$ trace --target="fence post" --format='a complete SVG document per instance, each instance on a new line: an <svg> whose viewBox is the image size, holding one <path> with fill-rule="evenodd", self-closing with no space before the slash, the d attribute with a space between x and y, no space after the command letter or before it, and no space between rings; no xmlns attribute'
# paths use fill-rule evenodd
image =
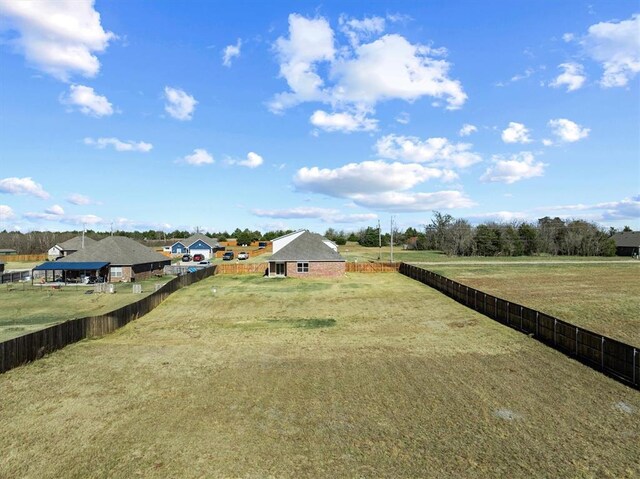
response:
<svg viewBox="0 0 640 479"><path fill-rule="evenodd" d="M474 308L477 312L477 289L476 291L474 287Z"/></svg>
<svg viewBox="0 0 640 479"><path fill-rule="evenodd" d="M579 329L580 328L576 327L575 342L575 353L577 357L578 355L578 339Z"/></svg>
<svg viewBox="0 0 640 479"><path fill-rule="evenodd" d="M605 339L603 335L601 338L601 367L604 371L604 347Z"/></svg>
<svg viewBox="0 0 640 479"><path fill-rule="evenodd" d="M507 308L506 315L506 320L508 325L510 325L510 304L507 300L506 307Z"/></svg>
<svg viewBox="0 0 640 479"><path fill-rule="evenodd" d="M498 318L497 307L497 303L498 299L499 298L495 297L494 306L494 318Z"/></svg>
<svg viewBox="0 0 640 479"><path fill-rule="evenodd" d="M557 345L556 332L557 320L558 319L554 318L554 345Z"/></svg>
<svg viewBox="0 0 640 479"><path fill-rule="evenodd" d="M523 306L520 306L520 329L523 330Z"/></svg>
<svg viewBox="0 0 640 479"><path fill-rule="evenodd" d="M536 317L535 315L536 321L536 336L539 337L539 313L540 312L536 311Z"/></svg>
<svg viewBox="0 0 640 479"><path fill-rule="evenodd" d="M638 384L638 380L636 371L637 367L637 350L634 346L633 353L633 382L636 386Z"/></svg>

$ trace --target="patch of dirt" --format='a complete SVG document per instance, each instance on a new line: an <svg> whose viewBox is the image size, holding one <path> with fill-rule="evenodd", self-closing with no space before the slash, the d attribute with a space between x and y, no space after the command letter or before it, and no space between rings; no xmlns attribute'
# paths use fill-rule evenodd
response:
<svg viewBox="0 0 640 479"><path fill-rule="evenodd" d="M614 408L624 413L629 414L634 414L635 412L635 407L623 401L621 401L614 404Z"/></svg>
<svg viewBox="0 0 640 479"><path fill-rule="evenodd" d="M505 420L510 421L523 419L523 416L520 414L508 409L503 408L495 411L494 410L494 415L499 418Z"/></svg>

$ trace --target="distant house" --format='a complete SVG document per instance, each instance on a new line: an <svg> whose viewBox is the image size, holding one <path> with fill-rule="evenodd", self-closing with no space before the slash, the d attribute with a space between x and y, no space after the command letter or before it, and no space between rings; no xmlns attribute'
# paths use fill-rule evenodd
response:
<svg viewBox="0 0 640 479"><path fill-rule="evenodd" d="M345 274L345 261L337 251L337 245L331 241L317 234L302 230L272 240L274 253L269 259L268 276L273 277L338 277Z"/></svg>
<svg viewBox="0 0 640 479"><path fill-rule="evenodd" d="M171 245L171 254L177 256L185 254L202 254L207 259L212 258L217 250L221 249L219 242L202 234L196 234L186 239L178 241Z"/></svg>
<svg viewBox="0 0 640 479"><path fill-rule="evenodd" d="M108 263L108 281L113 282L142 280L157 274L162 274L165 265L170 265L171 260L165 256L127 237L109 236L55 262L56 265L63 267L67 263Z"/></svg>
<svg viewBox="0 0 640 479"><path fill-rule="evenodd" d="M64 242L55 245L48 250L48 259L53 260L70 255L71 254L86 247L96 243L96 241L87 237L76 236Z"/></svg>
<svg viewBox="0 0 640 479"><path fill-rule="evenodd" d="M629 231L627 232L622 232L614 234L611 238L615 241L616 247L616 255L621 256L638 256L640 253L640 231Z"/></svg>
<svg viewBox="0 0 640 479"><path fill-rule="evenodd" d="M17 253L18 252L14 249L1 248L0 251L0 255L5 256L12 255L16 255Z"/></svg>

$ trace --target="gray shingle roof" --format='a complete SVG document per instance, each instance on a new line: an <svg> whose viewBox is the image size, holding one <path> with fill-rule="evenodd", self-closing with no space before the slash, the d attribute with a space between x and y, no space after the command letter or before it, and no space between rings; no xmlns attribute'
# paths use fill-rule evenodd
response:
<svg viewBox="0 0 640 479"><path fill-rule="evenodd" d="M614 234L612 238L615 242L617 247L640 247L640 232L636 231L630 232L622 232Z"/></svg>
<svg viewBox="0 0 640 479"><path fill-rule="evenodd" d="M219 246L220 246L217 240L209 237L203 234L195 234L190 237L181 241L177 241L185 246L189 247L196 242L200 240L204 242L213 248Z"/></svg>
<svg viewBox="0 0 640 479"><path fill-rule="evenodd" d="M323 242L327 239L318 234L305 232L270 257L268 261L339 261L344 262L345 260L339 254Z"/></svg>
<svg viewBox="0 0 640 479"><path fill-rule="evenodd" d="M56 245L60 247L64 250L68 250L77 251L82 249L82 236L77 236L64 242L63 242ZM85 236L84 240L84 244L85 248L91 245L96 243L96 241L90 238Z"/></svg>
<svg viewBox="0 0 640 479"><path fill-rule="evenodd" d="M87 262L100 261L109 262L113 266L142 264L156 262L161 262L170 261L168 258L139 243L132 239L126 237L116 236L109 236L89 246L85 245L85 249L79 250L57 261L60 262Z"/></svg>

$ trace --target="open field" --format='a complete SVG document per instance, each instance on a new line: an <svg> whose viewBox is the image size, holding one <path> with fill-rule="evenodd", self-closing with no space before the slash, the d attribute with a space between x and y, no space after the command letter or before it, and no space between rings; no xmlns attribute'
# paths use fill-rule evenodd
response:
<svg viewBox="0 0 640 479"><path fill-rule="evenodd" d="M431 263L438 262L490 262L537 262L542 261L565 262L579 262L604 261L609 262L630 261L631 257L594 257L560 256L543 255L508 257L493 257L473 256L467 257L449 256L439 251L421 251L403 250L399 248L394 248L393 259L397 262L408 262L412 263L421 262ZM381 253L378 248L361 246L356 243L348 242L347 245L337 247L340 253L347 261L378 261L378 256L381 255L381 261L386 262L390 261L390 250L388 246L382 248Z"/></svg>
<svg viewBox="0 0 640 479"><path fill-rule="evenodd" d="M0 342L57 323L74 318L97 315L113 310L140 299L155 290L155 284L164 284L173 277L168 276L134 283L142 285L143 294L133 294L132 283L115 283L116 294L86 294L87 291L94 291L93 286L63 286L59 289L54 289L48 286L32 286L30 282L20 283L9 283L0 285Z"/></svg>
<svg viewBox="0 0 640 479"><path fill-rule="evenodd" d="M640 473L640 394L399 274L350 274L339 280L264 279L258 276L216 276L179 291L150 314L104 338L74 344L39 361L0 375L0 451L0 477L56 478L61 477L293 477L637 477Z"/></svg>
<svg viewBox="0 0 640 479"><path fill-rule="evenodd" d="M42 263L42 261L36 262L14 262L8 261L10 262L5 262L5 271L18 270L30 270L34 268L38 265Z"/></svg>
<svg viewBox="0 0 640 479"><path fill-rule="evenodd" d="M510 265L463 265L429 266L425 268L490 294L536 309L576 325L630 344L640 348L640 264L621 263L617 264L554 264L538 265L534 264Z"/></svg>

